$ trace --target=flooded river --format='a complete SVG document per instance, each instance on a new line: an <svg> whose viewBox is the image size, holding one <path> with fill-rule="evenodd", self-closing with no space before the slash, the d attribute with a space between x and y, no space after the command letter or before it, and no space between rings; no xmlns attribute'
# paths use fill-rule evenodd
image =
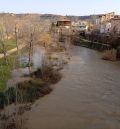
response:
<svg viewBox="0 0 120 129"><path fill-rule="evenodd" d="M72 54L72 58L69 64L63 71L63 79L59 83L55 85L55 88L52 93L37 101L33 106L32 110L26 113L27 117L29 118L27 124L28 122L28 129L120 129L120 62L112 62L101 60L101 53L96 51L85 48L79 47L73 47Z"/></svg>

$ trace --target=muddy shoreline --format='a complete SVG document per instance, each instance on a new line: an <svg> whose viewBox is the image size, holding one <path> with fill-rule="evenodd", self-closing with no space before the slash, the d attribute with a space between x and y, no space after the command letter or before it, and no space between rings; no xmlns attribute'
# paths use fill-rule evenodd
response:
<svg viewBox="0 0 120 129"><path fill-rule="evenodd" d="M62 77L61 70L62 68L63 70L64 65L67 64L69 59L65 52L53 52L48 55L47 56L43 48L40 54L40 49L37 48L38 53L35 53L33 56L33 66L30 68L27 67L23 68L15 69L12 71L11 78L8 80L7 85L7 89L1 94L3 99L0 100L1 104L2 104L0 108L1 109L5 109L0 111L0 128L4 129L5 128L13 129L14 128L21 128L19 127L20 125L22 129L25 124L24 124L19 121L24 121L24 122L29 118L25 117L24 118L24 113L31 110L32 106L37 100L45 96L46 95L50 94L53 90L54 85L60 81ZM26 65L26 58L28 60L24 55L22 60L24 60L25 62ZM6 123L7 121L7 125Z"/></svg>

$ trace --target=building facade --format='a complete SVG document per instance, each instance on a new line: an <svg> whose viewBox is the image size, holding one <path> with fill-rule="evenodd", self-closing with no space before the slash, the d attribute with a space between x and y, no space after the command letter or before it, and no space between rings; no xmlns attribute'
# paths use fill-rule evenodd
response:
<svg viewBox="0 0 120 129"><path fill-rule="evenodd" d="M116 17L112 19L111 20L111 33L116 34L120 34L120 17Z"/></svg>

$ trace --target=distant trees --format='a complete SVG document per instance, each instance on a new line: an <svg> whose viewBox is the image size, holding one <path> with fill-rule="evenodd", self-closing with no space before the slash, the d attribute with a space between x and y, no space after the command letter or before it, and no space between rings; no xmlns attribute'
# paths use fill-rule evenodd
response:
<svg viewBox="0 0 120 129"><path fill-rule="evenodd" d="M45 32L41 34L40 37L40 42L43 43L45 48L47 48L49 45L50 47L50 45L52 42L52 38L50 34Z"/></svg>
<svg viewBox="0 0 120 129"><path fill-rule="evenodd" d="M40 22L33 22L32 20L32 22L28 20L24 19L26 20L22 20L19 24L18 27L19 25L18 29L19 29L18 33L16 33L17 37L16 35L17 38L16 38L19 43L25 45L28 53L28 57L29 63L28 61L29 72L31 72L30 68L32 63L33 50L35 45L42 45L43 41L45 45L46 46L49 42L50 44L50 39L49 34L42 32L44 31L40 28L42 28L39 23Z"/></svg>
<svg viewBox="0 0 120 129"><path fill-rule="evenodd" d="M32 15L28 14L24 15L17 15L5 14L0 17L0 48L4 56L5 61L7 57L7 53L5 41L13 39L14 41L15 39L17 51L19 51L19 45L25 45L28 53L29 63L29 68L31 65L31 59L33 52L34 46L37 45L43 46L47 49L52 44L53 38L51 35L50 31L51 23L49 19L40 19L40 16L36 15Z"/></svg>

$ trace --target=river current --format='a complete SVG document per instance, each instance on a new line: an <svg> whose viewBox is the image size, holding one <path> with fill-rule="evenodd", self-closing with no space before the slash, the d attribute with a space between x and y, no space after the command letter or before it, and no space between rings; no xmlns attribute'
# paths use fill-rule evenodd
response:
<svg viewBox="0 0 120 129"><path fill-rule="evenodd" d="M62 80L54 86L54 90L50 94L35 102L33 106L32 110L26 113L27 117L29 118L27 122L28 126L28 129L120 129L120 62L114 62L106 61L101 59L101 53L87 48L81 47L76 47L74 46L72 50L72 57L70 63L66 66L62 72L63 76Z"/></svg>

